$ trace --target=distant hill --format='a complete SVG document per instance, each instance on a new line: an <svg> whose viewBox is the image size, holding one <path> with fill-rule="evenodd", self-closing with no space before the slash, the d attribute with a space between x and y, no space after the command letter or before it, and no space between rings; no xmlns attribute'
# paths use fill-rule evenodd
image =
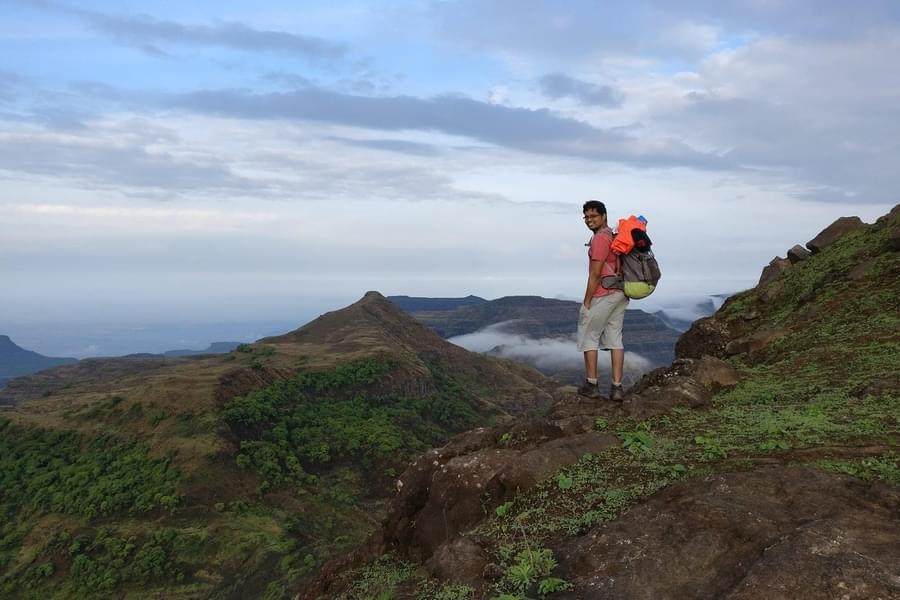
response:
<svg viewBox="0 0 900 600"><path fill-rule="evenodd" d="M194 350L184 349L170 350L163 353L163 356L170 357L190 356L212 354L222 354L230 352L237 348L242 342L213 342L204 350Z"/></svg>
<svg viewBox="0 0 900 600"><path fill-rule="evenodd" d="M7 335L0 335L0 387L4 387L13 378L33 373L61 365L77 362L77 358L46 357L36 352L24 349L15 344Z"/></svg>
<svg viewBox="0 0 900 600"><path fill-rule="evenodd" d="M469 352L446 341L374 291L353 305L328 313L294 331L243 345L228 354L183 357L147 356L88 359L19 378L0 393L0 405L15 405L0 412L0 577L0 597L95 598L288 598L327 559L360 542L377 528L398 476L415 454L446 442L456 432L538 415L552 404L558 385L525 365Z"/></svg>
<svg viewBox="0 0 900 600"><path fill-rule="evenodd" d="M472 295L462 298L444 298L414 297L399 295L397 296L389 296L388 299L405 311L409 313L428 311L450 311L464 306L481 304L489 301L483 298Z"/></svg>

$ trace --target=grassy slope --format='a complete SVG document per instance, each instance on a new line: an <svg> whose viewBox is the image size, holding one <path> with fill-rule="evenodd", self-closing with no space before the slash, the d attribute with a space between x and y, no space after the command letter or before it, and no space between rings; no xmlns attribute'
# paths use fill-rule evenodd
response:
<svg viewBox="0 0 900 600"><path fill-rule="evenodd" d="M392 396L384 392L404 363L392 359L304 355L291 345L246 347L224 356L192 361L160 373L115 380L104 392L95 385L65 389L0 415L0 515L0 596L14 598L141 598L158 593L167 598L234 597L283 598L326 557L360 542L376 526L383 489L408 457L483 419L468 383L432 367L433 392L423 397ZM221 377L237 368L241 379L270 377L281 381L220 405L214 396ZM289 440L314 439L327 447L325 454Z"/></svg>
<svg viewBox="0 0 900 600"><path fill-rule="evenodd" d="M900 217L845 236L821 253L802 262L765 288L748 290L730 299L716 315L737 338L762 330L777 331L780 336L760 350L728 359L743 375L739 385L716 396L711 406L701 410L677 409L671 414L645 421L598 419L597 428L617 432L623 444L601 455L586 455L576 464L499 509L471 533L493 541L494 559L505 571L495 587L496 598L507 600L549 595L566 584L553 578L553 548L568 538L611 519L675 480L777 462L798 463L900 486L900 288L900 253L886 250L891 229L900 226ZM460 600L473 597L471 589L424 578L410 565L388 556L347 576L347 588L340 599L388 598L397 593L424 599ZM537 586L545 580L544 593Z"/></svg>

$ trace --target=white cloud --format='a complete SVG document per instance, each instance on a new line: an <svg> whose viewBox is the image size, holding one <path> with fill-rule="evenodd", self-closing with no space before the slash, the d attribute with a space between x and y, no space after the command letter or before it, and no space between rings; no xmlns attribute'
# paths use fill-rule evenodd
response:
<svg viewBox="0 0 900 600"><path fill-rule="evenodd" d="M490 352L499 356L533 365L540 369L549 371L578 369L583 366L583 356L577 349L574 338L547 338L537 339L505 331L510 322L502 322L487 327L477 332L451 338L448 341L471 351L483 353ZM626 361L630 372L647 371L652 367L651 363L642 357L632 352L626 352ZM609 368L601 361L601 370Z"/></svg>

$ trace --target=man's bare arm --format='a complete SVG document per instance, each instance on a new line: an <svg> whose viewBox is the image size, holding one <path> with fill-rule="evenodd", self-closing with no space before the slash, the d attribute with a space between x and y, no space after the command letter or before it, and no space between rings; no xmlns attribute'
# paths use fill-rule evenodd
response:
<svg viewBox="0 0 900 600"><path fill-rule="evenodd" d="M590 302L595 292L600 284L603 262L592 260L590 262L589 274L585 296L583 301L583 305L586 309L590 307Z"/></svg>

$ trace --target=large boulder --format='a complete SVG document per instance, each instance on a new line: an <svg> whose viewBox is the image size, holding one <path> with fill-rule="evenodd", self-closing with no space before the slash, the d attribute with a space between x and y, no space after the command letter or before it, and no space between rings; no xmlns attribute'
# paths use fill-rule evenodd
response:
<svg viewBox="0 0 900 600"><path fill-rule="evenodd" d="M793 264L800 262L808 258L811 254L811 252L798 244L794 246L787 251L787 259Z"/></svg>
<svg viewBox="0 0 900 600"><path fill-rule="evenodd" d="M723 598L728 600L822 598L900 598L900 530L897 526L900 491L885 486L865 484L856 479L798 467L775 467L746 472L715 475L699 481L686 481L673 485L614 521L604 524L565 544L556 552L561 565L556 574L574 585L572 590L555 596L564 600L589 599L647 598L681 600Z"/></svg>
<svg viewBox="0 0 900 600"><path fill-rule="evenodd" d="M812 240L806 243L806 247L814 254L819 252L826 247L832 244L846 234L866 227L859 217L854 216L852 217L842 217L838 219L822 231Z"/></svg>

